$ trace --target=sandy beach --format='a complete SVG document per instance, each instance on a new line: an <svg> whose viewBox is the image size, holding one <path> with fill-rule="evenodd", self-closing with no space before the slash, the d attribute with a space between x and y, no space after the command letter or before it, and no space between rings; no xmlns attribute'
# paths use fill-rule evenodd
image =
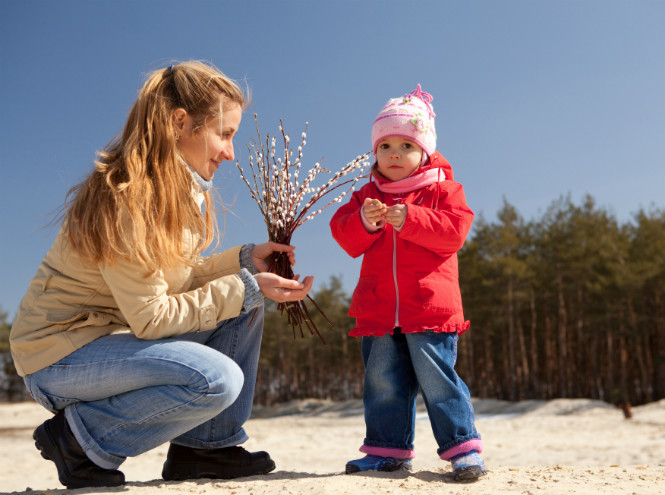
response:
<svg viewBox="0 0 665 495"><path fill-rule="evenodd" d="M436 493L477 495L516 494L526 495L549 494L665 494L665 400L633 408L633 419L625 419L621 410L603 402L581 399L561 399L550 401L530 401L511 403L493 400L475 400L478 428L485 442L484 456L489 474L475 484L461 485L451 481L449 464L438 459L426 411L419 409L416 438L416 457L412 473L374 473L342 474L346 461L361 456L357 450L364 435L361 401L334 403L318 400L300 401L269 408L258 408L246 427L251 438L244 446L249 450L267 450L278 464L276 470L268 475L231 480L202 480L183 482L166 482L160 478L167 444L129 460L120 468L126 475L127 485L114 488L67 490L58 482L54 464L41 458L32 441L32 431L50 414L34 403L0 404L0 463L0 493L55 495L66 493L121 493L131 495L177 494L282 495L351 494L355 495Z"/></svg>

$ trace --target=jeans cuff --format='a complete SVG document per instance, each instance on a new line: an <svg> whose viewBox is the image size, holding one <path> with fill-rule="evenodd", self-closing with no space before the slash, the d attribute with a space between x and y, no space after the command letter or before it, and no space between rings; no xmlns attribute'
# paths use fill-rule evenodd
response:
<svg viewBox="0 0 665 495"><path fill-rule="evenodd" d="M173 439L173 443L187 447L199 449L215 449L231 447L239 445L247 441L249 438L243 427L238 432L231 436L222 440L210 442L204 442L204 441L183 435Z"/></svg>
<svg viewBox="0 0 665 495"><path fill-rule="evenodd" d="M98 466L105 469L118 469L122 463L126 460L126 458L113 455L103 451L99 445L88 435L76 409L75 404L64 409L65 417L77 441L89 459Z"/></svg>
<svg viewBox="0 0 665 495"><path fill-rule="evenodd" d="M468 440L449 449L441 453L439 456L442 460L449 460L453 457L460 454L466 453L472 450L474 450L480 453L483 451L483 441L479 438Z"/></svg>
<svg viewBox="0 0 665 495"><path fill-rule="evenodd" d="M359 450L365 454L374 455L382 457L404 458L408 458L410 459L415 458L415 453L413 449L401 449L381 447L372 446L366 445L362 445Z"/></svg>

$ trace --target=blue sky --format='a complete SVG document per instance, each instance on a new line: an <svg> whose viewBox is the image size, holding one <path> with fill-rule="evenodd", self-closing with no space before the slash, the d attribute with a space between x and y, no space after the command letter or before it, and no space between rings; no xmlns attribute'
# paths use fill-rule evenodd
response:
<svg viewBox="0 0 665 495"><path fill-rule="evenodd" d="M95 154L120 130L147 72L180 60L203 58L249 87L254 96L235 141L236 157L247 164L247 143L255 134L252 114L257 113L262 132L275 133L281 117L289 134L297 138L309 122L305 166L319 161L334 170L370 148L371 122L388 98L408 93L418 84L434 96L439 151L449 159L474 211L492 222L505 197L527 219L538 217L558 197L569 194L575 203L588 193L625 223L641 208L665 207L665 29L665 2L640 0L412 0L282 0L176 1L170 0L54 1L0 1L0 91L3 113L0 125L0 230L3 236L0 245L0 308L13 316L30 280L58 230L47 226L68 189L88 174ZM297 272L316 276L315 287L337 274L350 294L355 283L360 261L349 259L331 238L328 227L331 210L300 227L293 239L298 255ZM225 230L222 248L246 242L264 242L267 230L234 165L229 163L215 175L214 183L232 211L219 219Z"/></svg>

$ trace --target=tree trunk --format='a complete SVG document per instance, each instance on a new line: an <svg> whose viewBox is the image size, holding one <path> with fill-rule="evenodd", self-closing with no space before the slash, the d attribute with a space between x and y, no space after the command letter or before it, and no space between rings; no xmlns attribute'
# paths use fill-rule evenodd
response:
<svg viewBox="0 0 665 495"><path fill-rule="evenodd" d="M653 352L655 364L652 376L655 399L660 399L665 398L665 309L662 301L660 292L656 291L653 296L654 306L653 312L654 316L654 347Z"/></svg>
<svg viewBox="0 0 665 495"><path fill-rule="evenodd" d="M538 391L539 374L540 370L539 363L538 342L537 333L537 317L535 291L532 285L530 288L530 311L531 315L530 338L530 357L531 361L530 372L531 393L537 393Z"/></svg>
<svg viewBox="0 0 665 495"><path fill-rule="evenodd" d="M507 310L508 316L508 372L507 376L509 377L509 400L516 401L518 393L517 388L517 379L516 381L517 369L515 355L515 333L513 291L513 280L512 276L508 276L508 306Z"/></svg>
<svg viewBox="0 0 665 495"><path fill-rule="evenodd" d="M559 388L560 397L568 397L568 380L567 367L568 363L567 330L567 314L563 289L563 282L560 274L557 278L558 302L558 366Z"/></svg>

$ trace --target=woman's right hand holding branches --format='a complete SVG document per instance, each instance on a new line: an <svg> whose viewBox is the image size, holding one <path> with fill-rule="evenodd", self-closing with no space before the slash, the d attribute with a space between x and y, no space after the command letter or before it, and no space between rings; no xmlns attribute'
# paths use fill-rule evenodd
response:
<svg viewBox="0 0 665 495"><path fill-rule="evenodd" d="M275 253L286 253L291 265L295 265L295 246L281 244L272 242L255 245L252 251L252 261L255 267L260 272L254 275L254 276L264 297L271 299L279 303L294 301L299 301L305 298L312 287L313 277L309 276L305 277L301 283L299 280L299 275L295 275L292 279L285 278L274 273L269 272L272 258Z"/></svg>

